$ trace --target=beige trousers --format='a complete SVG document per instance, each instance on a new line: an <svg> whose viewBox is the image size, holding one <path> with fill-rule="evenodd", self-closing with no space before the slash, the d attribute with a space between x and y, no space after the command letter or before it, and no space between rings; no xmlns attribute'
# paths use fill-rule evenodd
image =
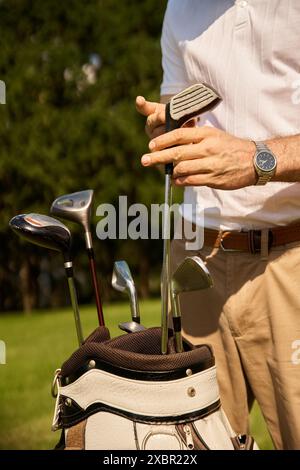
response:
<svg viewBox="0 0 300 470"><path fill-rule="evenodd" d="M255 397L260 406L276 449L300 449L300 242L271 249L267 261L262 260L260 254L253 254L242 252L225 252L221 249L203 248L200 252L186 251L184 240L173 240L172 245L172 271L187 256L199 255L206 263L214 282L214 287L206 290L181 294L180 299L184 336L195 344L204 343L211 344L215 353L222 402L232 426L237 433L248 433L248 424L249 410Z"/></svg>

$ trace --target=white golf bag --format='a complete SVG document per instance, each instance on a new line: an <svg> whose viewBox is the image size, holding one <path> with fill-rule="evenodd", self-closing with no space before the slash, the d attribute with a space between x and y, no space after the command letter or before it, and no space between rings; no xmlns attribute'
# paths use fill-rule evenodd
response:
<svg viewBox="0 0 300 470"><path fill-rule="evenodd" d="M208 450L212 449L249 450L254 448L254 440L249 436L238 436L232 429L221 406L213 354L209 345L193 346L184 341L184 352L176 354L173 346L174 338L170 337L168 346L169 350L167 355L160 355L161 328L152 328L110 339L108 330L104 327L98 327L85 342L63 365L57 372L55 380L56 404L52 430L62 429L61 439L56 448L69 450L73 449L116 450Z"/></svg>

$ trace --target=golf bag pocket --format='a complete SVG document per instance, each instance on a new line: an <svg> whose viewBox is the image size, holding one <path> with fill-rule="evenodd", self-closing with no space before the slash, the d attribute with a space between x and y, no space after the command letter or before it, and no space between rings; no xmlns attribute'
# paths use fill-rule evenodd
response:
<svg viewBox="0 0 300 470"><path fill-rule="evenodd" d="M236 436L231 427L221 407L213 355L210 347L206 345L194 347L185 342L185 352L160 355L161 328L154 328L110 339L102 332L100 326L63 365L57 377L57 396L55 413L52 430L62 429L62 437L59 447L65 449L175 450L244 449L253 447L253 440L246 436Z"/></svg>

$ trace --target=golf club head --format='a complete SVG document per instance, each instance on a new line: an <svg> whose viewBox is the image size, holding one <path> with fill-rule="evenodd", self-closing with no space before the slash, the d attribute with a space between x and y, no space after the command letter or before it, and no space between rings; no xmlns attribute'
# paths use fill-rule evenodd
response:
<svg viewBox="0 0 300 470"><path fill-rule="evenodd" d="M198 83L186 89L172 97L168 105L166 112L169 116L165 116L170 120L170 130L175 129L180 127L192 118L211 110L221 102L221 98L211 86L203 83Z"/></svg>
<svg viewBox="0 0 300 470"><path fill-rule="evenodd" d="M62 218L82 225L87 233L90 231L90 224L91 210L94 190L89 189L61 196L54 200L50 209L50 213L54 215Z"/></svg>
<svg viewBox="0 0 300 470"><path fill-rule="evenodd" d="M210 274L206 266L200 257L196 256L191 257L186 257L173 274L171 284L172 292L176 295L182 292L192 291L205 289L213 286L213 282Z"/></svg>
<svg viewBox="0 0 300 470"><path fill-rule="evenodd" d="M18 235L29 242L46 248L52 250L62 252L62 253L66 262L70 260L71 241L71 234L68 228L61 222L51 217L41 214L32 213L28 214L24 214L18 215L12 218L9 223L10 228Z"/></svg>
<svg viewBox="0 0 300 470"><path fill-rule="evenodd" d="M118 325L121 330L126 332L129 333L134 333L140 331L146 330L146 328L142 325L139 323L135 321L130 321L132 322L127 322L119 323L119 325Z"/></svg>
<svg viewBox="0 0 300 470"><path fill-rule="evenodd" d="M139 309L136 290L134 282L127 262L122 260L123 261L115 261L114 266L112 277L112 287L117 290L121 292L125 291L129 294L131 308L132 320L139 323L140 319Z"/></svg>

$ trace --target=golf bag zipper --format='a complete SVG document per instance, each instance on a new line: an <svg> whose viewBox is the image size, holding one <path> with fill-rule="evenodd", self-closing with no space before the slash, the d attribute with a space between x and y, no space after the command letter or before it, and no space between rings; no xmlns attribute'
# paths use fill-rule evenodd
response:
<svg viewBox="0 0 300 470"><path fill-rule="evenodd" d="M190 450L210 450L208 446L203 439L199 434L197 429L195 426L194 422L193 422L186 424L182 424L176 425L176 428L185 446Z"/></svg>
<svg viewBox="0 0 300 470"><path fill-rule="evenodd" d="M186 442L186 444L189 450L193 450L194 448L194 443L191 428L189 425L184 425L183 430L185 434Z"/></svg>

